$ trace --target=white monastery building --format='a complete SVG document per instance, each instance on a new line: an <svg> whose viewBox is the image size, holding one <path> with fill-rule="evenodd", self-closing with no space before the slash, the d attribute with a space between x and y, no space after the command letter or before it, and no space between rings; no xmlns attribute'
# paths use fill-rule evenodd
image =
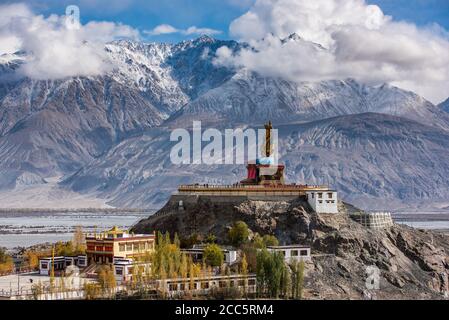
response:
<svg viewBox="0 0 449 320"><path fill-rule="evenodd" d="M338 213L338 205L337 192L333 190L326 191L306 191L307 200L309 204L316 213Z"/></svg>

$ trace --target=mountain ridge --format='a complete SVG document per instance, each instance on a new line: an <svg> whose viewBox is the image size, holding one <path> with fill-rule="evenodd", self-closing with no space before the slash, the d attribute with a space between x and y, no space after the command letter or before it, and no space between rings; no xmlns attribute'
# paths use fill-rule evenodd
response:
<svg viewBox="0 0 449 320"><path fill-rule="evenodd" d="M122 152L132 157L123 163L123 172L133 169L135 173L123 176L134 181L122 182L125 187L120 192L107 187L100 194L117 205L131 205L127 188L140 183L151 189L167 184L165 176L155 177L158 170L148 166L129 168L135 148L151 147L157 155L147 154L158 169L163 165L169 167L166 157L167 137L173 128L190 128L193 120L202 120L205 127L230 128L251 126L256 127L271 119L276 126L292 124L303 124L334 117L372 112L400 116L399 122L411 119L435 128L444 138L449 130L449 114L416 94L388 85L368 86L351 79L305 83L296 83L277 78L264 77L247 69L228 68L215 63L216 50L225 45L235 52L249 45L232 41L217 40L210 37L202 37L175 44L141 43L134 41L114 41L104 46L114 68L104 76L76 77L59 80L38 81L15 78L8 82L2 81L16 71L20 63L26 63L25 52L0 59L0 97L0 177L9 182L0 185L0 189L12 190L23 183L34 184L54 176L65 176L64 188L70 185L82 193L101 180L94 173L89 177L83 176L83 172L90 172L96 164L98 172L116 172L118 182L123 175L111 168L107 168L110 154ZM146 192L143 187L136 203L143 205L160 202L167 197L163 192L172 192L175 188L171 184L162 192ZM202 170L218 181L229 182L219 178L226 172L209 168ZM177 181L191 181L187 176L196 176L194 167L186 170ZM232 179L236 180L244 173L238 168L232 168ZM142 182L150 177L158 182L153 185ZM295 35L284 41L304 41ZM348 189L349 181L340 186L352 191L357 183ZM67 183L75 177L81 178L75 183ZM342 154L337 161L344 162ZM410 158L413 167L415 160ZM310 162L312 172L314 163Z"/></svg>
<svg viewBox="0 0 449 320"><path fill-rule="evenodd" d="M339 190L342 198L351 201L369 198L386 201L379 204L381 208L387 208L388 201L396 200L409 202L415 199L429 200L437 198L441 200L448 196L449 186L444 176L449 173L449 167L445 161L449 155L449 132L410 120L395 116L372 113L361 114L340 116L307 123L275 126L279 131L279 144L280 162L286 165L286 180L292 183L317 184L327 183ZM142 136L130 139L121 143L107 153L64 181L63 185L72 190L83 193L96 193L102 196L110 196L109 200L113 205L124 206L139 204L154 207L159 207L180 184L192 183L217 184L232 184L245 178L245 165L173 165L169 158L170 149L175 143L169 141L169 134L161 128L156 128Z"/></svg>

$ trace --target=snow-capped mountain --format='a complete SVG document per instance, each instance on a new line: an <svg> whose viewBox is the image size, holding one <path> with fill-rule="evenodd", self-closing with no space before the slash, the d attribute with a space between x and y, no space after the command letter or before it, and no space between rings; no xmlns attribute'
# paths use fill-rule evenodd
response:
<svg viewBox="0 0 449 320"><path fill-rule="evenodd" d="M79 77L53 81L33 81L14 73L26 59L22 53L2 57L1 63L0 88L0 123L0 178L11 183L3 183L0 187L15 188L14 178L22 174L37 175L43 178L72 173L102 154L117 143L132 135L139 134L152 127L159 125L175 111L203 92L220 84L228 78L233 71L213 66L212 60L215 50L222 45L237 46L235 42L223 42L206 37L202 37L193 41L186 41L176 45L160 44L145 44L129 41L121 41L108 44L105 49L113 65L113 70L104 76L90 77Z"/></svg>
<svg viewBox="0 0 449 320"><path fill-rule="evenodd" d="M185 121L191 121L195 119L227 125L238 123L250 124L261 123L270 119L277 123L303 122L341 115L356 114L366 112L375 112L401 116L449 130L449 116L431 103L416 94L386 84L374 87L361 84L351 79L344 80L326 81L315 83L296 83L280 79L262 77L246 70L240 70L228 81L221 86L213 89L189 103L169 120L178 125L185 125ZM184 123L179 123L179 119L183 119Z"/></svg>
<svg viewBox="0 0 449 320"><path fill-rule="evenodd" d="M108 44L106 49L115 68L112 74L112 78L122 84L133 87L140 91L142 95L165 112L166 118L192 100L213 88L221 85L233 74L232 70L216 66L212 62L216 51L219 47L224 46L235 48L239 46L236 42L215 40L207 36L204 36L192 41L185 41L174 45L155 43L146 44L130 41L119 41Z"/></svg>
<svg viewBox="0 0 449 320"><path fill-rule="evenodd" d="M449 113L449 98L440 104L439 105L440 108L445 111Z"/></svg>
<svg viewBox="0 0 449 320"><path fill-rule="evenodd" d="M296 83L277 78L264 77L248 70L227 68L214 63L217 49L225 45L235 51L247 45L231 41L221 41L204 36L197 39L176 44L146 43L131 41L118 41L107 44L105 50L112 66L111 71L102 76L69 78L55 81L37 81L20 77L16 72L22 63L26 63L26 54L22 53L0 57L0 181L0 190L10 189L29 184L34 186L45 182L48 177L66 175L64 187L77 191L101 196L120 206L140 206L160 204L181 182L192 182L203 177L208 181L235 182L244 175L244 168L238 167L225 168L193 166L174 168L168 158L170 148L169 135L173 127L190 127L193 120L203 120L205 126L227 127L232 128L238 125L257 126L270 119L278 127L291 125L294 130L304 130L312 124L323 129L325 119L339 116L339 130L344 131L346 126L366 127L381 132L392 123L403 131L411 123L420 130L379 135L378 148L371 150L375 159L377 149L380 154L375 163L365 163L367 174L350 149L340 148L342 142L336 142L335 146L311 150L310 159L322 159L316 162L308 161L308 168L301 169L299 160L285 158L292 163L291 181L317 180L319 175L311 173L330 168L337 170L330 178L347 194L356 194L355 190L360 187L361 193L373 198L379 195L368 190L368 181L364 186L358 177L369 178L385 182L387 192L392 198L439 197L443 194L424 175L416 177L416 186L429 188L422 193L396 192L408 187L413 172L423 172L431 177L433 170L447 170L437 159L434 151L447 146L437 136L446 137L449 127L449 113L413 93L388 85L368 86L351 79L308 83ZM401 143L405 146L401 149L408 155L406 162L413 170L402 179L394 173L402 165L397 151L390 159L384 153L396 150ZM303 159L302 150L293 149L304 139L284 134L285 151L290 150L296 159ZM372 140L350 136L346 144L354 143L355 151L372 145ZM423 162L416 153L425 150L436 166L424 169ZM359 115L368 111L401 117L383 118L379 115L367 117ZM323 134L331 131L327 129L310 137L307 143L313 145L313 139L320 139ZM374 167L384 162L393 169L380 172ZM305 41L296 35L292 35L283 42ZM324 154L335 154L332 163L324 161ZM369 158L368 154L362 153L361 158ZM419 151L419 140L424 146ZM424 133L432 131L431 138Z"/></svg>

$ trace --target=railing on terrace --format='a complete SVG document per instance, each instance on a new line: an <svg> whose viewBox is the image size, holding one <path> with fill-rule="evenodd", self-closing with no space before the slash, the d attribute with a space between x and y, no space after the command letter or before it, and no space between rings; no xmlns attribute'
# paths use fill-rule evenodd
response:
<svg viewBox="0 0 449 320"><path fill-rule="evenodd" d="M194 184L190 185L180 185L178 188L179 191L190 190L219 190L223 189L234 190L260 190L262 191L268 189L274 189L281 190L286 189L309 190L313 190L317 189L324 190L328 190L330 187L323 185L299 185L295 184L279 185L270 185L266 186L262 185L245 185L241 184L227 185L220 185L198 184Z"/></svg>

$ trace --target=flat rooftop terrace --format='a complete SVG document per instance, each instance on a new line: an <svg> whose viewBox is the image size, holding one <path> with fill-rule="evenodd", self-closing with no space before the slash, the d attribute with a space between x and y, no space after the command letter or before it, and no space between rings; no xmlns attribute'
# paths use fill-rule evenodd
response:
<svg viewBox="0 0 449 320"><path fill-rule="evenodd" d="M302 196L308 191L330 191L329 186L319 185L298 185L294 184L276 185L244 185L240 184L232 185L205 185L196 184L192 185L181 185L178 189L178 194L183 195L189 195L193 194L204 195L220 195L227 196L225 195L236 196L256 195L277 196L275 195L284 196Z"/></svg>

